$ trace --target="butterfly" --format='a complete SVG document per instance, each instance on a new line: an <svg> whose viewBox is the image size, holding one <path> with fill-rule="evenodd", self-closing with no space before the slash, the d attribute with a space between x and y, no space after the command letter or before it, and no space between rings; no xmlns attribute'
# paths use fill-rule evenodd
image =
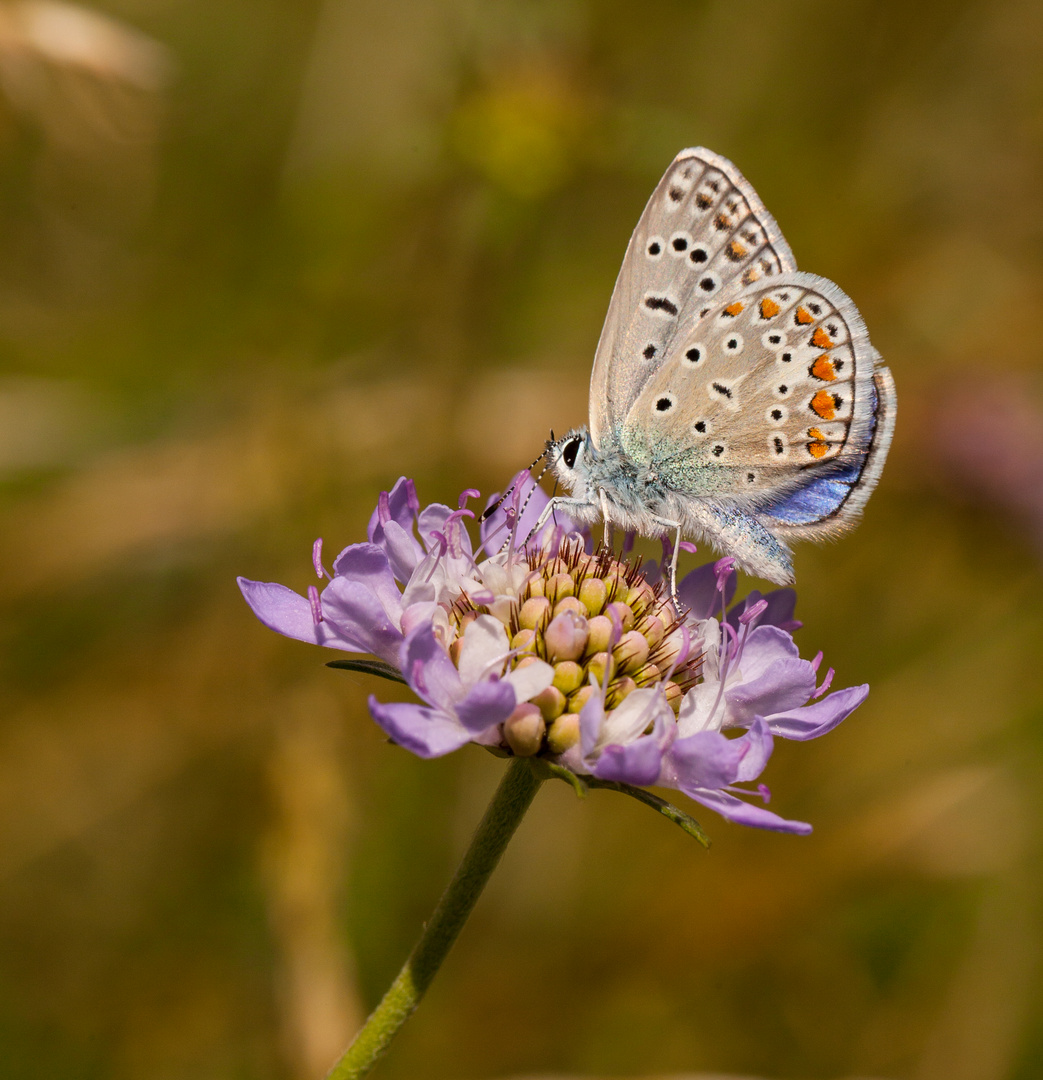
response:
<svg viewBox="0 0 1043 1080"><path fill-rule="evenodd" d="M880 476L892 437L895 417L895 387L853 302L829 279L798 271L791 250L751 185L730 161L706 149L696 147L679 153L654 191L632 235L614 289L594 361L590 389L589 424L548 443L545 460L568 495L555 497L545 513L560 509L581 525L598 521L651 537L674 535L671 587L676 596L676 562L682 536L708 541L747 572L782 585L794 581L791 540L830 538L855 524Z"/></svg>

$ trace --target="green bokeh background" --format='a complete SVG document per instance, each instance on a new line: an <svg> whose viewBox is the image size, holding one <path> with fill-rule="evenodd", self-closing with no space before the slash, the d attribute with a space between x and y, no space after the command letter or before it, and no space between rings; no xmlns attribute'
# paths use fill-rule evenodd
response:
<svg viewBox="0 0 1043 1080"><path fill-rule="evenodd" d="M1032 508L1043 504L1041 444L1014 435L1005 401L1043 430L1039 391L1043 313L1043 8L1032 0L785 2L434 0L119 0L95 6L111 36L55 30L55 6L10 1L0 13L0 1078L318 1078L398 968L461 852L503 765L475 747L429 763L389 746L365 712L366 678L325 669L318 651L264 631L240 600L235 574L306 587L315 535L332 550L361 537L377 493L408 472L425 501L450 501L467 485L494 491L557 430L585 421L588 370L622 251L650 190L677 150L702 143L733 159L757 187L805 268L835 279L858 303L899 385L899 430L863 526L839 543L796 552L803 654L824 650L841 686L871 682L869 702L826 740L778 746L767 773L779 812L815 822L811 838L778 837L703 818L715 842L709 853L637 804L601 791L580 802L561 784L543 790L427 1000L376 1074L383 1079L719 1073L784 1079L1032 1080L1043 1074L1041 543ZM957 462L938 432L961 433L953 395L984 413Z"/></svg>

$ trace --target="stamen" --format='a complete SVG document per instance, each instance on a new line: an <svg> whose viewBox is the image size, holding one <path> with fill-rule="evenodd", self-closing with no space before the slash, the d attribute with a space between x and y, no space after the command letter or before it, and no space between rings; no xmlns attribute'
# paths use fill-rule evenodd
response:
<svg viewBox="0 0 1043 1080"><path fill-rule="evenodd" d="M466 489L461 492L458 502L458 510L463 510L468 499L480 497L480 492L476 489ZM471 516L474 516L472 512Z"/></svg>
<svg viewBox="0 0 1043 1080"><path fill-rule="evenodd" d="M726 589L728 580L734 569L735 561L734 557L723 557L714 564L714 571L717 583L717 590L724 596Z"/></svg>
<svg viewBox="0 0 1043 1080"><path fill-rule="evenodd" d="M768 607L768 602L764 599L760 599L754 604L746 609L739 617L739 621L743 626L747 626L759 618Z"/></svg>
<svg viewBox="0 0 1043 1080"><path fill-rule="evenodd" d="M431 559L431 567L423 581L427 582L430 581L434 574L439 562L445 555L448 549L448 542L443 534L437 531L433 531L429 534L432 540L436 540L438 549L437 554L430 552L427 558Z"/></svg>
<svg viewBox="0 0 1043 1080"><path fill-rule="evenodd" d="M321 605L321 599L317 588L313 585L308 587L308 595L314 625L320 624L323 620Z"/></svg>
<svg viewBox="0 0 1043 1080"><path fill-rule="evenodd" d="M321 537L316 539L313 545L313 566L318 578L332 580L332 576L326 571L322 564L321 558L322 552L323 540Z"/></svg>
<svg viewBox="0 0 1043 1080"><path fill-rule="evenodd" d="M391 519L389 497L389 493L385 491L379 495L377 507L378 520L382 526L386 525Z"/></svg>
<svg viewBox="0 0 1043 1080"><path fill-rule="evenodd" d="M812 700L817 699L827 692L832 682L835 672L831 666L828 670L821 685L816 690L812 696Z"/></svg>
<svg viewBox="0 0 1043 1080"><path fill-rule="evenodd" d="M760 796L765 804L770 803L772 796L770 788L765 783L759 783L757 789Z"/></svg>

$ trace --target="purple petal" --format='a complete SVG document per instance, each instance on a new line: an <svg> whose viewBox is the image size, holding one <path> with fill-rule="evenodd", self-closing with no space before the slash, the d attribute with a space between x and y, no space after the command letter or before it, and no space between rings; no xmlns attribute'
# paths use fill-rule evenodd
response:
<svg viewBox="0 0 1043 1080"><path fill-rule="evenodd" d="M600 687L597 687L581 710L580 715L580 747L584 760L592 754L597 743L600 732L605 720L604 703Z"/></svg>
<svg viewBox="0 0 1043 1080"><path fill-rule="evenodd" d="M729 722L733 724L747 724L756 716L765 716L793 709L807 703L814 691L816 682L815 673L808 661L787 658L774 662L756 678L744 681L725 690L724 696L729 712Z"/></svg>
<svg viewBox="0 0 1043 1080"><path fill-rule="evenodd" d="M383 546L391 572L395 580L404 584L409 581L417 565L424 555L424 550L416 539L411 530L407 530L394 521L389 521L384 527L384 542Z"/></svg>
<svg viewBox="0 0 1043 1080"><path fill-rule="evenodd" d="M714 563L707 563L690 572L678 584L678 595L681 602L690 609L691 617L698 620L703 620L719 614L722 608L722 598L717 589L717 581ZM737 575L733 573L728 578L726 586L724 604L729 604L737 586Z"/></svg>
<svg viewBox="0 0 1043 1080"><path fill-rule="evenodd" d="M434 532L443 533L446 522L454 512L448 505L434 503L424 508L420 513L418 521L418 530L422 541L426 549L430 551L438 542L431 539Z"/></svg>
<svg viewBox="0 0 1043 1080"><path fill-rule="evenodd" d="M770 811L745 802L725 792L704 790L692 790L685 792L689 797L713 810L728 820L740 824L773 831L805 835L812 831L811 824L784 819Z"/></svg>
<svg viewBox="0 0 1043 1080"><path fill-rule="evenodd" d="M387 495L380 498L386 502L387 519L395 521L404 529L410 531L420 508L413 482L405 477L401 477ZM367 534L370 541L378 544L382 542L384 534L381 519L380 502L371 516Z"/></svg>
<svg viewBox="0 0 1043 1080"><path fill-rule="evenodd" d="M838 725L866 699L869 689L868 684L836 691L820 701L797 709L768 716L768 726L774 734L789 739L804 741L821 736Z"/></svg>
<svg viewBox="0 0 1043 1080"><path fill-rule="evenodd" d="M749 729L741 738L747 745L747 749L740 761L735 782L743 783L757 779L763 771L773 751L773 739L766 721L758 715Z"/></svg>
<svg viewBox="0 0 1043 1080"><path fill-rule="evenodd" d="M799 650L791 636L781 629L771 626L756 626L746 637L740 659L740 666L744 679L753 679L762 673L771 665L780 659L799 658Z"/></svg>
<svg viewBox="0 0 1043 1080"><path fill-rule="evenodd" d="M423 624L414 630L402 644L396 661L410 686L424 700L449 712L464 695L464 689L458 672L449 657L444 646L437 639L431 624Z"/></svg>
<svg viewBox="0 0 1043 1080"><path fill-rule="evenodd" d="M749 750L749 744L744 737L730 739L719 732L704 731L675 741L668 754L669 765L673 767L676 777L670 776L668 781L686 791L697 788L719 789L737 781L741 761Z"/></svg>
<svg viewBox="0 0 1043 1080"><path fill-rule="evenodd" d="M470 741L470 733L455 720L439 710L412 703L382 703L372 696L368 699L371 714L380 727L398 744L423 758L439 757L456 750Z"/></svg>
<svg viewBox="0 0 1043 1080"><path fill-rule="evenodd" d="M387 554L381 546L369 543L361 543L348 546L338 556L334 564L335 579L342 578L361 584L379 600L385 611L396 623L400 622L402 607L401 593L390 568Z"/></svg>
<svg viewBox="0 0 1043 1080"><path fill-rule="evenodd" d="M513 711L517 703L515 692L510 683L500 680L488 680L475 684L462 702L456 705L455 712L460 722L470 734L477 735L491 727L504 721Z"/></svg>
<svg viewBox="0 0 1043 1080"><path fill-rule="evenodd" d="M367 647L357 642L335 624L325 620L319 623L315 622L309 600L281 584L256 582L240 577L236 579L246 601L260 621L266 626L286 636L307 642L348 651L360 652L369 651Z"/></svg>
<svg viewBox="0 0 1043 1080"><path fill-rule="evenodd" d="M324 622L332 624L330 628L347 640L357 642L361 650L373 653L395 666L399 664L399 651L403 638L397 620L390 616L377 596L364 585L345 577L335 577L323 592L321 597Z"/></svg>
<svg viewBox="0 0 1043 1080"><path fill-rule="evenodd" d="M641 737L626 746L609 745L602 750L593 769L593 775L603 779L643 786L654 784L658 780L663 756L661 740L654 732Z"/></svg>

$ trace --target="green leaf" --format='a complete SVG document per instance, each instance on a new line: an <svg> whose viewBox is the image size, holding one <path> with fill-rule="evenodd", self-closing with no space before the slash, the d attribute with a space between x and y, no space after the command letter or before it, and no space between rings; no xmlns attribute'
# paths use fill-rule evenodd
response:
<svg viewBox="0 0 1043 1080"><path fill-rule="evenodd" d="M588 778L585 783L591 788L607 789L621 792L654 809L668 819L676 824L706 848L710 848L710 840L697 821L688 814L646 789L619 782Z"/></svg>
<svg viewBox="0 0 1043 1080"><path fill-rule="evenodd" d="M364 673L374 675L395 682L406 684L406 681L398 670L389 664L381 660L366 658L358 659L341 659L327 662L327 667Z"/></svg>

